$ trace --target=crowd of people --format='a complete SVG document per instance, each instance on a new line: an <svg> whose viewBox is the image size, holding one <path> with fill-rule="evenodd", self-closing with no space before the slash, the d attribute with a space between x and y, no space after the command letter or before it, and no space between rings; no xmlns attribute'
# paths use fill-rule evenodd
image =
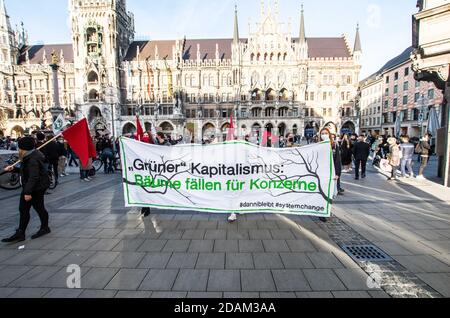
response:
<svg viewBox="0 0 450 318"><path fill-rule="evenodd" d="M97 153L98 158L90 158L87 165L83 165L76 154L62 136L55 138L51 133L35 132L31 136L15 139L7 137L0 139L0 149L17 150L21 161L20 167L16 166L5 167L6 172L18 171L21 175L22 185L22 192L19 205L20 217L19 228L13 236L1 241L6 243L23 241L30 218L30 210L32 206L37 212L41 221L41 228L32 238L39 238L51 232L48 223L48 214L45 208L44 198L50 183L48 170L53 171L56 186L61 178L67 176L67 167L78 167L80 171L80 179L85 182L91 182L96 171L93 165L94 160L101 160L105 174L113 174L118 168L117 162L120 157L120 145L119 138L114 139L107 134L98 134L93 140ZM413 177L414 154L418 156L420 167L417 179L424 179L423 175L432 152L430 145L431 136L427 134L418 142L414 142L407 136L402 136L398 139L393 137L372 135L370 136L351 134L338 135L336 124L330 123L325 127L313 138L306 139L306 144L329 141L332 149L335 172L336 189L333 198L339 195L344 195L345 191L342 186L341 179L343 173L354 173L355 181L366 178L367 163L371 157L372 165L390 173L389 180L398 180L397 172L400 168L402 178ZM242 138L246 141L256 143L262 146L286 148L300 146L305 140L301 136L289 133L285 136L279 137L268 135L262 138L251 138L250 134ZM161 146L171 146L184 142L181 135L177 140L162 132L148 131L139 136L133 133L125 136L146 143ZM213 135L202 140L204 145L218 142L218 138ZM143 217L150 215L150 208L145 207L140 210ZM233 213L228 219L230 223L237 220L237 215ZM320 220L326 221L325 217Z"/></svg>

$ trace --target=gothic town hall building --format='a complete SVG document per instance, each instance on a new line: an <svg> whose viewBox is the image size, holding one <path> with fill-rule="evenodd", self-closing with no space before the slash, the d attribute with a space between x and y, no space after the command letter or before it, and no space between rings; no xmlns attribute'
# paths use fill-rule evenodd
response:
<svg viewBox="0 0 450 318"><path fill-rule="evenodd" d="M154 123L159 130L177 135L190 131L199 142L205 132L221 137L228 127L231 114L241 133L249 133L255 128L266 129L284 134L289 131L303 136L315 134L326 122L333 121L342 129L357 130L359 126L354 102L358 87L362 53L359 29L352 45L346 36L325 38L307 37L303 7L299 15L301 20L299 31L293 31L290 23L280 23L277 1L267 7L262 0L260 22L250 27L248 39L240 37L238 13L236 8L234 23L230 21L230 38L218 39L192 39L187 36L179 39L155 41L135 41L134 15L126 9L126 0L69 0L72 39L70 44L50 45L28 45L28 35L22 26L13 30L3 0L0 0L0 134L18 136L51 124L52 117L49 111L53 104L52 52L56 52L59 57L58 79L60 104L65 110L66 118L74 120L86 117L89 121L92 131L114 131L116 136L135 131L135 115L139 114L147 129Z"/></svg>

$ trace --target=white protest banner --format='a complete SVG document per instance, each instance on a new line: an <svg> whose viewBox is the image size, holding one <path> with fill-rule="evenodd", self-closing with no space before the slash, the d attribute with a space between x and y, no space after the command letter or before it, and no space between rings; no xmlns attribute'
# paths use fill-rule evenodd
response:
<svg viewBox="0 0 450 318"><path fill-rule="evenodd" d="M127 207L149 207L174 210L188 210L212 213L273 213L329 217L331 212L331 199L335 188L334 169L331 147L328 142L297 148L276 149L272 148L265 148L239 141L204 146L200 145L159 146L142 143L131 139L121 138L121 148L123 175L125 203Z"/></svg>

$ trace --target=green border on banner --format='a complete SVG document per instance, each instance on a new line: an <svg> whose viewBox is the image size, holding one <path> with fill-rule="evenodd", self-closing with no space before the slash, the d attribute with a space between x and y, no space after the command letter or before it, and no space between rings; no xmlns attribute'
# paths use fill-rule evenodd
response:
<svg viewBox="0 0 450 318"><path fill-rule="evenodd" d="M247 209L235 210L211 208L205 208L182 206L177 206L163 205L144 203L130 203L129 186L125 181L126 194L124 195L127 202L127 207L146 207L163 208L171 210L198 211L212 213L236 213L240 214L263 213L272 213L290 215L304 215L323 216L327 216L331 214L331 208L330 199L327 203L326 213L322 213L314 211L307 211L303 210L299 211L291 210L269 209ZM128 180L126 158L124 150L123 141L125 137L120 138L122 158L123 156L122 167L123 173L122 177L126 180ZM328 189L328 198L331 198L331 187L333 176L333 152L330 145L330 177ZM226 142L208 145L206 147L231 144L242 144L258 148L259 146L243 141L234 141L232 142ZM204 145L196 144L191 144L187 145L178 145L174 147L199 147L197 146L205 147ZM318 144L325 144L330 142L322 142Z"/></svg>

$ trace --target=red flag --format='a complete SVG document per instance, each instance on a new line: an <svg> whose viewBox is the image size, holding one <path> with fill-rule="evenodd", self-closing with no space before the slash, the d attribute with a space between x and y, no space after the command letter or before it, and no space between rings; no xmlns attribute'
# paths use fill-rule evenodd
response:
<svg viewBox="0 0 450 318"><path fill-rule="evenodd" d="M235 130L233 120L233 116L231 113L230 120L230 124L227 135L227 141L234 141L235 139Z"/></svg>
<svg viewBox="0 0 450 318"><path fill-rule="evenodd" d="M279 140L279 138L275 135L273 135L270 131L264 130L264 131L261 142L261 146L265 147L269 146L268 145L269 138L271 141L271 145L276 144Z"/></svg>
<svg viewBox="0 0 450 318"><path fill-rule="evenodd" d="M62 134L72 149L78 156L83 166L87 166L89 158L95 158L97 155L95 147L88 126L87 120L83 119L74 125L64 131Z"/></svg>
<svg viewBox="0 0 450 318"><path fill-rule="evenodd" d="M144 136L144 132L143 128L139 119L139 116L136 116L137 126L137 130L135 139L140 141L142 140Z"/></svg>

